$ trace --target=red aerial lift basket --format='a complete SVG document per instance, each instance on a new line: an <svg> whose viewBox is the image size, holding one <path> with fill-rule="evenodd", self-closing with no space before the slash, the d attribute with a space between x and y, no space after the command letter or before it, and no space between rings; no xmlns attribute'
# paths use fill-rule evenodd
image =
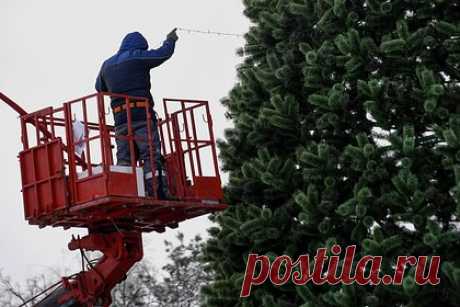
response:
<svg viewBox="0 0 460 307"><path fill-rule="evenodd" d="M164 112L162 118L157 120L148 101L144 98L106 93L98 93L67 102L57 108L49 107L29 114L13 101L0 92L0 98L20 114L23 149L19 154L25 217L31 225L71 228L76 227L88 228L88 235L81 237L73 237L68 246L70 250L80 250L83 258L85 250L102 252L102 256L95 262L88 262L90 269L62 279L62 285L48 294L38 307L53 306L111 306L111 290L125 278L131 267L143 258L142 232L164 231L166 227L176 228L182 220L225 209L209 107L206 101L179 99L163 99ZM121 112L126 112L127 122L123 133L114 127L110 104L112 98L124 102ZM117 142L128 142L130 163L114 163ZM168 184L170 195L168 200L158 198L156 187L159 180ZM141 123L132 121L132 108L144 108L148 118ZM157 169L156 158L161 150L163 155L162 170ZM161 149L155 148L154 135L160 138ZM147 136L136 132L140 126L147 131ZM138 145L148 149L148 155L138 149ZM147 162L153 167L144 171ZM139 152L144 153L143 160L139 158Z"/></svg>
<svg viewBox="0 0 460 307"><path fill-rule="evenodd" d="M107 93L98 93L67 102L57 108L49 107L32 113L22 114L21 119L23 150L19 153L25 216L29 223L43 227L82 227L92 229L113 227L144 232L156 231L163 232L166 226L176 227L178 223L186 219L224 209L223 198L210 111L207 101L180 99L163 99L164 115L156 121L162 148L164 175L167 181L171 197L167 200L159 199L155 188L153 195L146 196L145 175L142 166L145 161L137 161L136 141L148 143L154 186L161 178L153 158L157 149L152 142L155 122L147 101L143 98ZM110 103L110 98L124 99L128 120L126 136L116 135ZM131 113L133 107L146 107L148 136L147 141L135 136ZM129 142L131 164L120 166L114 162L117 139ZM145 103L132 103L141 101Z"/></svg>

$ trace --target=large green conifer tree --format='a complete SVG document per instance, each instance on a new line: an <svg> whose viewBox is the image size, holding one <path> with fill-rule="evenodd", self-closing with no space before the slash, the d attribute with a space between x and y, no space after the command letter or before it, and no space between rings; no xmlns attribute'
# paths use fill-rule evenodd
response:
<svg viewBox="0 0 460 307"><path fill-rule="evenodd" d="M241 53L245 62L238 68L239 81L223 102L235 127L226 131L226 139L219 144L224 168L230 175L225 195L230 206L226 212L213 218L219 225L209 230L212 236L205 249L206 259L215 274L215 280L205 290L208 306L460 306L460 238L456 225L459 221L460 207L460 1L442 0L245 0L245 14L253 23ZM335 243L345 246L356 243L359 256L368 254L384 256L383 274L392 274L397 255L441 255L440 286L415 286L413 272L409 267L402 286L313 286L296 286L291 283L277 288L268 282L253 288L250 298L239 298L248 252L271 256L288 255L294 258L307 253L314 255L319 247L330 247Z"/></svg>

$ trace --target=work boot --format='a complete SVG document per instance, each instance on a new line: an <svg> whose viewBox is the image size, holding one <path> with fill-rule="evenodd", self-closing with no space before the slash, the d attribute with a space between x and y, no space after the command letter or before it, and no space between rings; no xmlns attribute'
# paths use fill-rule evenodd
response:
<svg viewBox="0 0 460 307"><path fill-rule="evenodd" d="M157 177L158 183L158 188L157 192L160 199L168 200L172 200L173 198L170 194L169 192L167 178L163 171L163 173L161 177Z"/></svg>
<svg viewBox="0 0 460 307"><path fill-rule="evenodd" d="M151 197L155 196L153 195L153 181L150 177L150 179L146 179L145 182L145 188L146 196Z"/></svg>
<svg viewBox="0 0 460 307"><path fill-rule="evenodd" d="M156 176L157 184L157 188L156 190L158 199L163 200L168 200L172 199L171 195L169 193L167 186L167 179L164 175L160 177ZM153 181L151 177L150 179L146 179L145 182L146 196L154 197L153 188Z"/></svg>

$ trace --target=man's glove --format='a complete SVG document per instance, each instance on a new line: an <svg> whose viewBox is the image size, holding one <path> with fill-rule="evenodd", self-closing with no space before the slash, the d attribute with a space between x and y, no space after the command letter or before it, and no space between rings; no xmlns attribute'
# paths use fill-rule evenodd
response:
<svg viewBox="0 0 460 307"><path fill-rule="evenodd" d="M176 33L177 29L176 27L175 29L170 32L167 36L167 39L170 39L174 41L174 42L178 40L178 37Z"/></svg>

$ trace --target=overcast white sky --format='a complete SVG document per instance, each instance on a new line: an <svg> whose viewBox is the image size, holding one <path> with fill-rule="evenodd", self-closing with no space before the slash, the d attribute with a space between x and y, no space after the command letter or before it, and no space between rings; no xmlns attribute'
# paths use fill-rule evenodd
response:
<svg viewBox="0 0 460 307"><path fill-rule="evenodd" d="M1 0L0 5L2 16L0 23L0 91L17 101L29 112L94 92L94 80L102 61L116 52L123 37L127 32L140 31L147 39L151 47L158 47L173 27L191 28L223 32L246 33L250 23L242 14L243 6L240 0L225 1L205 0L186 1L174 0L162 1L154 0L130 1L88 0L74 1L52 0L31 1L19 0ZM17 155L21 148L19 122L15 113L6 106L0 104L0 129L2 136L0 155L2 171L0 201L0 269L18 281L50 268L59 269L66 267L77 270L79 264L75 253L67 252L66 246L75 230L64 231L60 228L39 229L26 223L23 216L22 200L20 192L20 177ZM226 95L236 81L236 65L242 60L235 55L235 50L243 45L243 39L230 37L220 37L178 32L179 40L176 46L176 53L170 61L152 71L152 95L157 101L164 97L194 98L210 100L214 119L216 137L222 137L224 128L231 124L224 119L224 111L218 100ZM164 234L151 234L144 236L146 245L145 258L159 266L165 262L162 240L173 238L176 232L171 230ZM189 237L198 233L204 234L210 224L205 216L181 224L179 228Z"/></svg>

